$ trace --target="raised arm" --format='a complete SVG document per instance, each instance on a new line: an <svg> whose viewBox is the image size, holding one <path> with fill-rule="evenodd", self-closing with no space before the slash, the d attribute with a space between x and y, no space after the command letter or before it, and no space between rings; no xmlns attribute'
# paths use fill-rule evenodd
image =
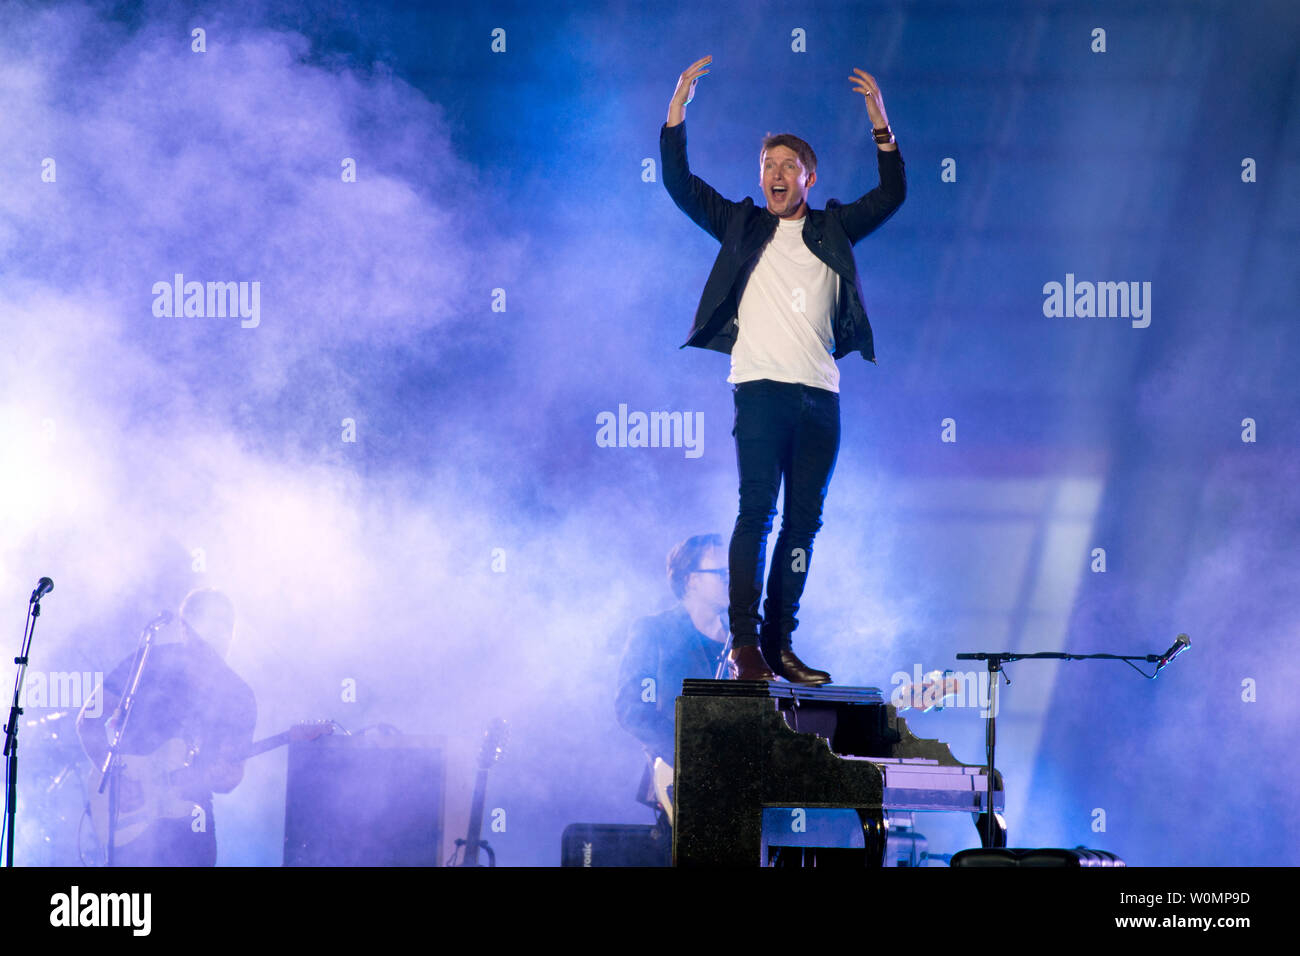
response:
<svg viewBox="0 0 1300 956"><path fill-rule="evenodd" d="M906 199L906 184L904 163L891 134L889 143L877 143L877 156L880 184L855 202L839 207L838 214L851 243L856 243L884 223ZM873 129L889 128L889 123L878 84L871 75L860 69L856 69L850 79L855 91L863 95Z"/></svg>
<svg viewBox="0 0 1300 956"><path fill-rule="evenodd" d="M667 126L676 126L682 123L685 117L685 108L693 99L698 78L710 72L707 67L713 58L709 55L697 61L679 76L677 87L670 101L667 122Z"/></svg>
<svg viewBox="0 0 1300 956"><path fill-rule="evenodd" d="M664 185L676 205L698 225L721 242L732 213L739 204L726 199L701 179L690 172L686 150L685 107L693 98L696 83L699 77L709 72L707 66L713 57L707 56L688 67L680 76L669 106L667 121L661 131L661 172Z"/></svg>

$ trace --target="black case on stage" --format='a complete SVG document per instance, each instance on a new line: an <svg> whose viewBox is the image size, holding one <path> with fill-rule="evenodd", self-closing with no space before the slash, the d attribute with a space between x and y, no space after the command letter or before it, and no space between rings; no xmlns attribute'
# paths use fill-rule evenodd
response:
<svg viewBox="0 0 1300 956"><path fill-rule="evenodd" d="M671 835L657 826L609 824L571 824L563 831L561 865L567 867L671 867L672 857Z"/></svg>
<svg viewBox="0 0 1300 956"><path fill-rule="evenodd" d="M444 801L444 737L373 734L354 736L335 734L289 744L284 847L284 866L441 866Z"/></svg>

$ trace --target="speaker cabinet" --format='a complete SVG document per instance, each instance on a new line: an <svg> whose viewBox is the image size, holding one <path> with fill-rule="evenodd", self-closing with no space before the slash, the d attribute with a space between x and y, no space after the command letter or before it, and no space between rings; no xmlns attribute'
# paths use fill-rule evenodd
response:
<svg viewBox="0 0 1300 956"><path fill-rule="evenodd" d="M672 857L671 835L657 826L608 824L571 824L563 831L561 865L567 867L671 867Z"/></svg>
<svg viewBox="0 0 1300 956"><path fill-rule="evenodd" d="M335 734L289 744L284 847L284 866L436 866L442 864L445 776L445 743L443 737L396 735L347 736Z"/></svg>

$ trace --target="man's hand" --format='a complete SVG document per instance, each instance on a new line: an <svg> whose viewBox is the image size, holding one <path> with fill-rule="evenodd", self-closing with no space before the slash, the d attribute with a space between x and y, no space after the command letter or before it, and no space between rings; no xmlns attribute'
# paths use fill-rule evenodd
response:
<svg viewBox="0 0 1300 956"><path fill-rule="evenodd" d="M243 762L228 760L221 760L207 768L205 783L216 793L228 793L237 787L242 780L244 775Z"/></svg>
<svg viewBox="0 0 1300 956"><path fill-rule="evenodd" d="M699 77L710 72L707 68L713 57L709 55L695 62L680 75L676 89L670 101L667 123L668 126L676 126L684 121L685 106L691 102L694 96L696 82Z"/></svg>
<svg viewBox="0 0 1300 956"><path fill-rule="evenodd" d="M889 125L879 87L874 78L863 70L855 68L853 72L857 75L849 77L855 91L862 94L865 100L867 109L874 128L879 128Z"/></svg>
<svg viewBox="0 0 1300 956"><path fill-rule="evenodd" d="M226 794L236 788L243 779L244 771L242 761L223 757L204 761L201 757L198 762L172 774L172 782L181 793L202 793L208 791Z"/></svg>

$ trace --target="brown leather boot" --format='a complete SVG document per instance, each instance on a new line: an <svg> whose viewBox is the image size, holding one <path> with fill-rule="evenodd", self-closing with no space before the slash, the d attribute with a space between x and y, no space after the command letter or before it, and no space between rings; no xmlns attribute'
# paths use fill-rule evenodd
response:
<svg viewBox="0 0 1300 956"><path fill-rule="evenodd" d="M752 646L734 647L728 656L734 679L738 680L759 681L770 681L775 680L776 676L768 666L758 647Z"/></svg>
<svg viewBox="0 0 1300 956"><path fill-rule="evenodd" d="M832 682L829 673L809 667L805 664L789 649L783 649L775 666L776 673L791 683L811 685L818 685Z"/></svg>

